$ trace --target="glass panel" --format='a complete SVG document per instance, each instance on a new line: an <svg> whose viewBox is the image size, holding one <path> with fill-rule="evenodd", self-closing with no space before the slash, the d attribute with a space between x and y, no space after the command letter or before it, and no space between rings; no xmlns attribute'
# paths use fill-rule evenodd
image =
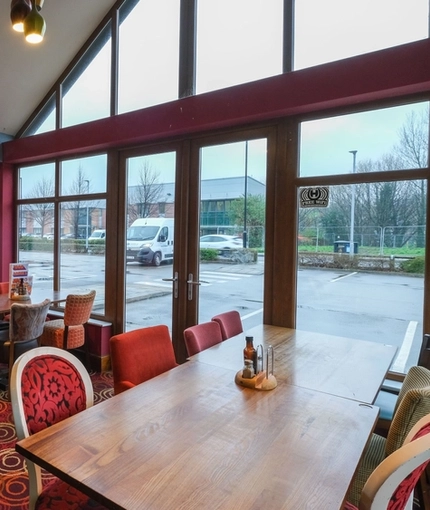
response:
<svg viewBox="0 0 430 510"><path fill-rule="evenodd" d="M283 0L252 0L219 0L215 2L210 0L199 0L197 12L197 69L196 88L198 93L214 90L275 75L282 73L282 42Z"/></svg>
<svg viewBox="0 0 430 510"><path fill-rule="evenodd" d="M164 279L172 279L172 271L174 239L174 225L175 177L176 155L173 151L172 152L134 157L127 160L128 193L127 202L127 238L126 303L126 330L132 330L141 327L162 324L172 325L172 283Z"/></svg>
<svg viewBox="0 0 430 510"><path fill-rule="evenodd" d="M48 164L37 165L26 167L21 167L19 170L19 183L18 198L29 199L33 199L49 197L53 197L55 192L55 166L52 162Z"/></svg>
<svg viewBox="0 0 430 510"><path fill-rule="evenodd" d="M266 168L267 139L260 139L202 148L200 152L201 161L200 260L199 278L202 283L199 289L199 322L207 322L216 314L232 310L240 311L245 330L262 322L265 224Z"/></svg>
<svg viewBox="0 0 430 510"><path fill-rule="evenodd" d="M30 275L33 276L33 288L52 291L53 287L53 243L54 221L54 204L49 202L37 203L18 206L18 223L19 227L18 257L19 262L25 262L29 263Z"/></svg>
<svg viewBox="0 0 430 510"><path fill-rule="evenodd" d="M76 67L65 81L63 85L63 98L62 102L63 108L62 127L80 124L86 122L110 116L110 83L111 61L111 43L110 38L106 40L106 29L99 38L86 53Z"/></svg>
<svg viewBox="0 0 430 510"><path fill-rule="evenodd" d="M173 100L178 97L179 37L179 0L165 0L158 2L153 2L146 0L140 0L136 6L130 14L120 11L119 60L119 113L127 112Z"/></svg>
<svg viewBox="0 0 430 510"><path fill-rule="evenodd" d="M300 176L313 176L350 173L352 169L351 151L357 151L357 172L362 173L385 170L427 168L429 127L429 103L425 102L322 119L309 121L301 123L300 150Z"/></svg>
<svg viewBox="0 0 430 510"><path fill-rule="evenodd" d="M428 22L429 4L428 0L415 0L409 3L402 0L363 0L346 2L342 0L295 0L295 26L294 51L295 69L299 69L378 50L398 45L428 37Z"/></svg>
<svg viewBox="0 0 430 510"><path fill-rule="evenodd" d="M302 329L395 345L399 350L392 366L393 371L404 373L412 365L417 363L422 341L423 279L424 271L427 187L425 181L396 181L333 186L328 188L329 200L327 207L308 207L300 209L299 214L297 328ZM299 196L315 196L317 192L308 190L302 195L303 188Z"/></svg>
<svg viewBox="0 0 430 510"><path fill-rule="evenodd" d="M92 310L96 313L104 313L105 279L105 249L106 227L105 222L106 200L77 200L72 202L62 203L60 210L61 232L60 246L61 250L60 261L60 284L61 290L66 290L72 293L81 294L93 289L97 291L95 304ZM100 230L104 232L104 236L99 235ZM90 235L95 232L95 236Z"/></svg>
<svg viewBox="0 0 430 510"><path fill-rule="evenodd" d="M106 154L99 155L76 159L62 161L61 166L61 195L65 196L70 195L78 195L92 193L101 193L106 192L107 158Z"/></svg>

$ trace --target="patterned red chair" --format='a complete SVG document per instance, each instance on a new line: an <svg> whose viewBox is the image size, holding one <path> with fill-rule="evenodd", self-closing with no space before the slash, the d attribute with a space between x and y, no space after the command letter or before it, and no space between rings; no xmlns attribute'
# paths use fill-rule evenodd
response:
<svg viewBox="0 0 430 510"><path fill-rule="evenodd" d="M166 325L157 325L127 332L113 336L110 340L110 346L112 370L114 383L114 393L118 394L156 376L161 374L177 366L173 347L168 328Z"/></svg>
<svg viewBox="0 0 430 510"><path fill-rule="evenodd" d="M80 412L93 405L93 390L90 378L82 363L69 352L51 347L38 347L21 355L13 365L10 381L10 391L14 421L18 440L22 439ZM30 461L26 459L29 479L29 510L36 510L104 510L105 508L65 482L54 477L42 487L41 468Z"/></svg>
<svg viewBox="0 0 430 510"><path fill-rule="evenodd" d="M214 316L211 320L219 323L221 330L223 340L230 338L239 334L243 332L243 327L240 315L236 310L225 312Z"/></svg>
<svg viewBox="0 0 430 510"><path fill-rule="evenodd" d="M344 510L401 510L413 508L413 491L430 460L430 413L419 420L411 430L406 439L404 445L385 458L373 472L368 479L362 491L359 502L358 507L348 502L344 505Z"/></svg>
<svg viewBox="0 0 430 510"><path fill-rule="evenodd" d="M199 352L222 342L223 338L222 337L220 325L214 321L203 323L192 326L184 330L184 338L189 357Z"/></svg>
<svg viewBox="0 0 430 510"><path fill-rule="evenodd" d="M84 295L70 294L67 296L64 310L64 319L57 319L46 322L40 340L40 345L49 346L60 348L67 350L71 349L75 349L84 345L85 349L87 366L89 365L89 355L88 346L85 340L85 331L84 324L88 322L92 309L96 293L97 292L93 290Z"/></svg>

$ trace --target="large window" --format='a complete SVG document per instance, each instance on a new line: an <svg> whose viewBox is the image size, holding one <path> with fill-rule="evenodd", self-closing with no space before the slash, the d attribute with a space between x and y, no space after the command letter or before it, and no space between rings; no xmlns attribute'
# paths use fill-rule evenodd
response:
<svg viewBox="0 0 430 510"><path fill-rule="evenodd" d="M295 69L300 69L410 42L428 37L428 20L429 4L428 0L415 0L409 3L402 0L353 0L349 1L341 0L295 0L295 22L294 55Z"/></svg>
<svg viewBox="0 0 430 510"><path fill-rule="evenodd" d="M282 34L283 4L282 0L219 0L215 2L208 0L198 0L197 40L197 92L201 93L255 80L282 73Z"/></svg>
<svg viewBox="0 0 430 510"><path fill-rule="evenodd" d="M98 313L103 313L104 307L105 285L106 198L107 157L103 154L40 165L19 168L18 223L19 224L18 257L20 262L28 262L34 279L33 284L42 290L65 290L69 292L81 293L95 288L97 295L94 310ZM105 236L91 234L103 231ZM59 257L53 256L57 246Z"/></svg>

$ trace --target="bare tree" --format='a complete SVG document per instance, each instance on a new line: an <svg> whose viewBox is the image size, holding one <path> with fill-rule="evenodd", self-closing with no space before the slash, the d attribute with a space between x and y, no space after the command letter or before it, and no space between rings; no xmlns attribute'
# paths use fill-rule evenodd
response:
<svg viewBox="0 0 430 510"><path fill-rule="evenodd" d="M53 224L54 210L52 201L50 201L54 195L54 180L44 177L36 183L29 194L29 197L34 198L46 198L46 201L24 205L23 208L24 219L30 223L37 223L41 229L41 238L45 232L45 228Z"/></svg>
<svg viewBox="0 0 430 510"><path fill-rule="evenodd" d="M148 217L155 213L158 209L158 204L164 192L164 186L159 181L160 173L153 169L151 165L148 161L144 161L139 171L138 185L133 187L129 193L128 204L128 214L130 225L136 218L141 218Z"/></svg>

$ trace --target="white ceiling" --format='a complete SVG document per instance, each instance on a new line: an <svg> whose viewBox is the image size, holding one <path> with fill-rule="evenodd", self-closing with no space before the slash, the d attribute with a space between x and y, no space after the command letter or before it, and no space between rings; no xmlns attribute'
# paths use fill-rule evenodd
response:
<svg viewBox="0 0 430 510"><path fill-rule="evenodd" d="M100 22L116 2L116 0L45 0L41 13L45 19L47 26L44 41L36 46L26 42L23 34L13 31L10 21L10 0L1 0L0 29L0 61L2 68L0 75L0 134L10 135L14 136L37 106Z"/></svg>

